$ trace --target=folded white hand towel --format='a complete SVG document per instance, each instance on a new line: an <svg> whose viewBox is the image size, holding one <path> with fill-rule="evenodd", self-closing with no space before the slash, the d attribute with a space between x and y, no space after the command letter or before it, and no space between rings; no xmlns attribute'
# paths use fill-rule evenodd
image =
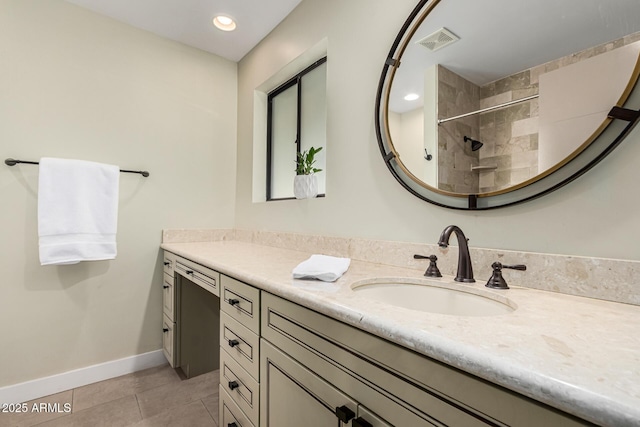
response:
<svg viewBox="0 0 640 427"><path fill-rule="evenodd" d="M113 259L116 255L116 240L119 186L119 167L86 161L49 158L41 158L39 167L38 216L39 248L41 265L74 264L81 261Z"/></svg>
<svg viewBox="0 0 640 427"><path fill-rule="evenodd" d="M294 268L293 273L293 279L318 279L323 281L332 282L336 280L346 272L350 264L350 259L323 255L312 255L310 258L304 261Z"/></svg>

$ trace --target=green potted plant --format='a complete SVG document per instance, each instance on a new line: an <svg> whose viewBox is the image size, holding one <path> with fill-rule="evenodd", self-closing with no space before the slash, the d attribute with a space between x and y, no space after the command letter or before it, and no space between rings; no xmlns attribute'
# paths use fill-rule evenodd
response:
<svg viewBox="0 0 640 427"><path fill-rule="evenodd" d="M323 170L314 167L315 161L316 163L315 155L323 149L323 147L316 148L310 147L309 149L297 154L296 167L296 175L294 179L294 194L297 199L312 198L316 197L318 193L318 188L317 179L314 174Z"/></svg>

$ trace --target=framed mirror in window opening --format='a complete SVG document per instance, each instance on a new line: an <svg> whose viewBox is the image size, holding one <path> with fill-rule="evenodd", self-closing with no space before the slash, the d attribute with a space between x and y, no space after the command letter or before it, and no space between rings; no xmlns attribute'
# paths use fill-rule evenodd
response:
<svg viewBox="0 0 640 427"><path fill-rule="evenodd" d="M401 28L384 62L375 104L377 137L382 156L391 173L405 189L421 199L440 206L456 209L484 210L507 206L537 198L565 185L595 166L623 140L637 122L640 115L640 90L637 83L640 72L640 3L636 0L539 0L534 7L528 0L421 0Z"/></svg>
<svg viewBox="0 0 640 427"><path fill-rule="evenodd" d="M318 183L318 197L325 196L326 146L326 69L327 58L324 56L267 94L267 140L266 201L294 199L294 178L296 174L296 163L297 155L311 148L324 148L316 156L315 168L323 170L316 174Z"/></svg>

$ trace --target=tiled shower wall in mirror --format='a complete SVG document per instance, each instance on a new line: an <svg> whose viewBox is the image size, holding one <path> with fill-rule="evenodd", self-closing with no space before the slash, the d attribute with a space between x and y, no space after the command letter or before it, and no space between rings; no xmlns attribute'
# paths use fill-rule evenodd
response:
<svg viewBox="0 0 640 427"><path fill-rule="evenodd" d="M524 181L535 176L540 172L538 159L539 143L539 103L537 98L504 108L441 124L438 129L439 146L438 153L439 178L438 189L461 193L480 193L500 190ZM640 40L640 32L611 42L593 47L503 78L481 87L465 79L442 66L438 66L438 118L442 119L538 94L540 76L545 74L630 44ZM484 143L480 150L472 152L469 144L463 141L465 134ZM488 169L470 169L481 165Z"/></svg>

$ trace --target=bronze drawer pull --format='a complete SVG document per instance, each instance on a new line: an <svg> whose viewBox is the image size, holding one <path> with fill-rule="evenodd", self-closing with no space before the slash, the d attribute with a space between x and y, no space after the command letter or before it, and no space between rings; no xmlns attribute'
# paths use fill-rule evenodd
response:
<svg viewBox="0 0 640 427"><path fill-rule="evenodd" d="M354 418L356 414L349 408L345 405L344 405L340 407L336 407L335 413L338 419L344 423L347 424L350 420Z"/></svg>

